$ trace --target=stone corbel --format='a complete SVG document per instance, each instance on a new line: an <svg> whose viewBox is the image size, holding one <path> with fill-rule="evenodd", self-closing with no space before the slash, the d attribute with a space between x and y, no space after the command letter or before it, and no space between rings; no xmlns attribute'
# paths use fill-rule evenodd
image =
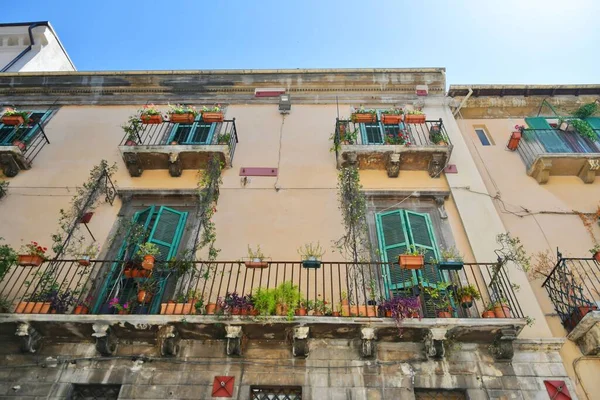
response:
<svg viewBox="0 0 600 400"><path fill-rule="evenodd" d="M169 153L169 165L168 169L171 176L174 177L180 177L182 173L182 164L179 155L179 153L177 153L171 152L173 153Z"/></svg>
<svg viewBox="0 0 600 400"><path fill-rule="evenodd" d="M96 349L101 355L105 356L109 356L114 355L117 349L118 344L118 340L111 330L109 324L101 323L97 323L92 326L94 333L91 335L96 338Z"/></svg>
<svg viewBox="0 0 600 400"><path fill-rule="evenodd" d="M372 358L375 354L375 341L376 337L374 328L361 328L361 341L360 356L364 358Z"/></svg>
<svg viewBox="0 0 600 400"><path fill-rule="evenodd" d="M550 174L550 171L552 167L552 160L548 159L539 159L534 165L532 171L530 175L537 180L538 184L544 184L548 182Z"/></svg>
<svg viewBox="0 0 600 400"><path fill-rule="evenodd" d="M517 333L515 329L501 329L497 334L495 339L493 343L490 347L491 352L496 360L512 360L514 354L513 341L517 338Z"/></svg>
<svg viewBox="0 0 600 400"><path fill-rule="evenodd" d="M445 197L443 196L436 196L435 198L435 202L438 208L438 210L441 219L447 219L448 217L445 208Z"/></svg>
<svg viewBox="0 0 600 400"><path fill-rule="evenodd" d="M447 339L446 334L448 329L442 328L431 328L427 333L424 339L425 343L425 348L426 356L430 358L440 359L444 357L445 353L445 346Z"/></svg>
<svg viewBox="0 0 600 400"><path fill-rule="evenodd" d="M34 353L38 351L41 345L42 335L32 326L26 322L21 322L17 327L15 335L20 338L20 347L22 352L27 353Z"/></svg>
<svg viewBox="0 0 600 400"><path fill-rule="evenodd" d="M126 166L129 172L131 177L139 177L142 175L143 171L138 155L134 153L124 153L123 156Z"/></svg>
<svg viewBox="0 0 600 400"><path fill-rule="evenodd" d="M578 176L584 183L589 184L593 183L595 179L597 171L600 169L600 159L588 159L584 164L579 173Z"/></svg>
<svg viewBox="0 0 600 400"><path fill-rule="evenodd" d="M447 155L443 153L432 153L432 158L429 163L428 170L429 176L433 178L439 178L441 174L442 170L445 166Z"/></svg>
<svg viewBox="0 0 600 400"><path fill-rule="evenodd" d="M13 177L17 175L20 169L18 164L15 159L13 155L9 153L0 154L0 165L2 169L5 176L8 177Z"/></svg>
<svg viewBox="0 0 600 400"><path fill-rule="evenodd" d="M392 178L396 178L399 176L400 166L401 161L399 153L390 153L387 159L386 168L388 176L388 177Z"/></svg>
<svg viewBox="0 0 600 400"><path fill-rule="evenodd" d="M226 354L229 356L235 355L236 356L242 356L242 340L243 332L241 326L236 326L228 325L225 326L226 332Z"/></svg>
<svg viewBox="0 0 600 400"><path fill-rule="evenodd" d="M180 338L179 333L173 325L167 325L169 326L164 326L158 330L157 335L157 341L160 347L161 355L166 356L178 356L180 349Z"/></svg>
<svg viewBox="0 0 600 400"><path fill-rule="evenodd" d="M348 152L344 154L343 155L344 161L342 164L343 167L354 166L358 166L358 156L356 152Z"/></svg>
<svg viewBox="0 0 600 400"><path fill-rule="evenodd" d="M309 353L309 346L308 341L309 331L309 327L302 326L294 328L292 350L294 357L307 357Z"/></svg>

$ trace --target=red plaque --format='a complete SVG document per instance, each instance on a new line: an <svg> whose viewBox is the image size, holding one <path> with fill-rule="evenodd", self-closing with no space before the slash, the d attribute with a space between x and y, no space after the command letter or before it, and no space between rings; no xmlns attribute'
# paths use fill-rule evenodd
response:
<svg viewBox="0 0 600 400"><path fill-rule="evenodd" d="M566 385L565 381L558 381L544 380L544 384L551 399L556 400L571 400L572 398L570 394Z"/></svg>
<svg viewBox="0 0 600 400"><path fill-rule="evenodd" d="M214 380L212 394L213 397L233 397L234 385L235 376L216 376Z"/></svg>

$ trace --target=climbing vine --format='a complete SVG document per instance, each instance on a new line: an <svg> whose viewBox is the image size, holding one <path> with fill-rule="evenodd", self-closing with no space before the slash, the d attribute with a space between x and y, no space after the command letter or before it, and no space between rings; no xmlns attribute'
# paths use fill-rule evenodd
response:
<svg viewBox="0 0 600 400"><path fill-rule="evenodd" d="M598 221L600 217L600 204L597 208L595 213L586 214L576 211L574 211L579 217L581 219L584 226L588 232L594 243L594 244L598 244L598 241L595 234L594 235L593 227Z"/></svg>
<svg viewBox="0 0 600 400"><path fill-rule="evenodd" d="M211 156L206 169L204 172L199 172L200 177L198 183L198 197L199 205L198 210L200 223L200 227L203 228L202 232L196 243L195 251L203 249L208 246L208 261L215 261L221 250L215 247L216 237L216 228L212 218L214 214L217 210L216 207L220 193L219 188L222 183L221 174L222 168L222 164L217 156Z"/></svg>

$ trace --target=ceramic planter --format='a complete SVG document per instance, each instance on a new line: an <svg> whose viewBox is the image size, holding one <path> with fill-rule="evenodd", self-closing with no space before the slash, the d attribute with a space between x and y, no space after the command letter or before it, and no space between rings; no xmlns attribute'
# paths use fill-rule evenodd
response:
<svg viewBox="0 0 600 400"><path fill-rule="evenodd" d="M487 310L482 313L482 318L496 318L496 316L493 310Z"/></svg>
<svg viewBox="0 0 600 400"><path fill-rule="evenodd" d="M322 262L314 257L309 257L311 258L302 261L302 264L304 268L311 269L315 269L320 268Z"/></svg>
<svg viewBox="0 0 600 400"><path fill-rule="evenodd" d="M152 270L154 266L155 261L155 257L152 255L145 255L141 264L142 268L146 269L147 270Z"/></svg>
<svg viewBox="0 0 600 400"><path fill-rule="evenodd" d="M447 260L443 260L438 263L438 268L441 270L449 270L458 271L462 269L463 269L464 263L463 261Z"/></svg>
<svg viewBox="0 0 600 400"><path fill-rule="evenodd" d="M437 314L438 318L452 318L452 314L448 311L438 311Z"/></svg>
<svg viewBox="0 0 600 400"><path fill-rule="evenodd" d="M399 266L400 264L401 269L418 270L423 268L424 264L424 255L400 255L398 260Z"/></svg>
<svg viewBox="0 0 600 400"><path fill-rule="evenodd" d="M211 315L215 314L217 306L217 304L215 303L207 303L207 304L205 307L206 313L207 315Z"/></svg>
<svg viewBox="0 0 600 400"><path fill-rule="evenodd" d="M247 269L248 268L261 268L259 269L267 268L268 266L268 262L256 258L249 261L245 261L244 263Z"/></svg>
<svg viewBox="0 0 600 400"><path fill-rule="evenodd" d="M90 257L88 256L83 256L79 259L78 260L78 264L82 266L88 266L91 264Z"/></svg>
<svg viewBox="0 0 600 400"><path fill-rule="evenodd" d="M420 115L412 114L407 114L405 117L405 122L411 124L420 124L425 123L426 119L426 115L424 114L418 114Z"/></svg>
<svg viewBox="0 0 600 400"><path fill-rule="evenodd" d="M381 118L383 124L396 125L403 121L403 115L401 114L383 114L382 113Z"/></svg>
<svg viewBox="0 0 600 400"><path fill-rule="evenodd" d="M163 122L163 118L162 115L158 114L156 115L142 115L140 118L143 124L159 124Z"/></svg>
<svg viewBox="0 0 600 400"><path fill-rule="evenodd" d="M76 306L73 312L73 314L88 314L89 310L87 306L81 305L77 305L79 306Z"/></svg>
<svg viewBox="0 0 600 400"><path fill-rule="evenodd" d="M137 295L137 299L139 303L143 304L145 303L149 303L152 299L153 295L147 291L145 290L139 290Z"/></svg>
<svg viewBox="0 0 600 400"><path fill-rule="evenodd" d="M18 255L17 263L21 266L32 266L37 267L41 265L45 259L41 256L37 255Z"/></svg>
<svg viewBox="0 0 600 400"><path fill-rule="evenodd" d="M17 147L23 152L26 151L27 146L26 145L23 141L17 140L15 140L12 144Z"/></svg>
<svg viewBox="0 0 600 400"><path fill-rule="evenodd" d="M473 297L469 295L466 295L461 298L461 306L466 309L467 308L471 308L473 304Z"/></svg>
<svg viewBox="0 0 600 400"><path fill-rule="evenodd" d="M511 312L509 306L505 304L501 304L494 307L494 311L496 318L511 318Z"/></svg>
<svg viewBox="0 0 600 400"><path fill-rule="evenodd" d="M87 212L80 218L79 223L81 223L86 224L90 222L92 217L94 213L92 212Z"/></svg>
<svg viewBox="0 0 600 400"><path fill-rule="evenodd" d="M181 114L171 113L170 116L170 122L175 123L192 124L195 120L195 115L192 113L185 113Z"/></svg>
<svg viewBox="0 0 600 400"><path fill-rule="evenodd" d="M24 124L25 121L23 116L19 115L13 115L11 116L3 116L2 118L2 122L4 125L8 125L13 126Z"/></svg>
<svg viewBox="0 0 600 400"><path fill-rule="evenodd" d="M203 112L202 115L202 120L207 123L221 122L225 119L222 112Z"/></svg>
<svg viewBox="0 0 600 400"><path fill-rule="evenodd" d="M19 302L16 309L15 313L36 314L46 314L50 312L51 302Z"/></svg>
<svg viewBox="0 0 600 400"><path fill-rule="evenodd" d="M377 116L376 114L366 113L354 113L351 118L353 122L358 123L375 123L377 120Z"/></svg>

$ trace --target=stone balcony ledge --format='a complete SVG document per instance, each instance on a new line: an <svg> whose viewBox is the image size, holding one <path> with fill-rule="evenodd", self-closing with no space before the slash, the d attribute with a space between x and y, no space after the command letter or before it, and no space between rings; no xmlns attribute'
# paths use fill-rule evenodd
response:
<svg viewBox="0 0 600 400"><path fill-rule="evenodd" d="M568 335L567 338L572 341L578 343L584 355L596 355L600 354L600 311L592 311L587 313Z"/></svg>

